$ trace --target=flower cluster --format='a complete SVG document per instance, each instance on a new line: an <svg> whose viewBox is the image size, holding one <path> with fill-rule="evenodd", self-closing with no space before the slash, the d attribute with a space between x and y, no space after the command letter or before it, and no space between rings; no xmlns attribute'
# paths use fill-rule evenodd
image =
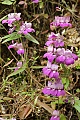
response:
<svg viewBox="0 0 80 120"><path fill-rule="evenodd" d="M35 32L35 31L32 27L32 23L29 23L25 21L26 22L20 21L18 20L22 20L21 19L20 15L21 17L21 13L12 13L8 14L8 19L4 20L2 20L2 24L7 23L9 27L9 29L8 33L10 34L14 32L14 29L16 34L20 34L27 35L28 33ZM14 49L17 53L19 55L23 55L25 52L23 45L20 41L20 43L18 42L14 42L12 39L12 44L8 46L8 49ZM23 62L19 61L18 60L17 65L15 69L15 71L22 67L22 63ZM35 0L36 4L38 1L38 0L37 1Z"/></svg>
<svg viewBox="0 0 80 120"><path fill-rule="evenodd" d="M70 20L70 17L68 16L61 17L57 16L55 16L55 20L50 24L50 26L54 26L58 27L59 26L63 28L66 27L71 27L72 26L70 22L69 24Z"/></svg>
<svg viewBox="0 0 80 120"><path fill-rule="evenodd" d="M43 89L42 92L47 95L50 95L58 97L62 95L63 97L65 94L64 87L60 79L58 79L53 83L50 81L48 81L48 86Z"/></svg>
<svg viewBox="0 0 80 120"><path fill-rule="evenodd" d="M21 34L21 33L25 35L30 32L35 32L35 31L32 27L31 29L32 24L30 23L24 22L26 23L22 23L22 26L21 24L20 29L18 33Z"/></svg>
<svg viewBox="0 0 80 120"><path fill-rule="evenodd" d="M47 95L56 96L54 97L64 96L65 94L64 85L63 87L62 81L60 77L59 68L60 64L63 64L68 66L69 65L74 64L75 60L79 59L78 58L78 56L71 51L72 50L66 49L64 47L64 36L60 35L59 33L55 34L54 32L51 32L50 36L49 34L48 40L45 44L47 47L47 51L43 56L43 58L47 58L48 59L47 63L47 67L46 65L42 70L44 75L48 76L49 78L53 78L54 80L54 82L48 81L48 85L42 89L42 92ZM52 25L58 27L58 26L63 28L64 27L69 27L67 26L71 27L72 26L70 22L69 24L70 18L71 17L57 17L59 16L55 17L55 20L49 25ZM57 115L53 115L50 120L57 120L61 119L59 117L59 113L57 117ZM56 110L55 112L57 112Z"/></svg>
<svg viewBox="0 0 80 120"><path fill-rule="evenodd" d="M55 48L60 47L64 46L64 42L63 39L64 37L58 33L59 34L56 34L53 32L52 31L48 38L48 40L45 44L46 46L51 47L50 44L51 46L51 44L55 46L53 47L57 47Z"/></svg>
<svg viewBox="0 0 80 120"><path fill-rule="evenodd" d="M2 24L7 23L8 23L8 26L12 27L13 22L18 21L21 19L20 15L22 14L20 13L11 13L9 14L8 15L8 19L7 20L3 20L2 23Z"/></svg>
<svg viewBox="0 0 80 120"><path fill-rule="evenodd" d="M15 27L14 22L19 21L21 19L20 15L22 14L20 13L11 13L9 14L8 15L8 19L7 20L3 20L2 23L2 24L7 23L8 23L9 29L8 33L10 34L15 30L16 26Z"/></svg>
<svg viewBox="0 0 80 120"><path fill-rule="evenodd" d="M9 14L8 15L8 19L7 20L3 20L2 23L2 24L7 23L8 23L9 28L10 26L8 33L11 34L15 29L16 31L17 24L15 23L21 19L21 16L20 18L21 13L11 13ZM30 32L35 32L35 31L32 27L31 29L32 24L31 23L23 22L22 23L19 29L20 30L17 30L20 35L21 33L25 35L26 34Z"/></svg>

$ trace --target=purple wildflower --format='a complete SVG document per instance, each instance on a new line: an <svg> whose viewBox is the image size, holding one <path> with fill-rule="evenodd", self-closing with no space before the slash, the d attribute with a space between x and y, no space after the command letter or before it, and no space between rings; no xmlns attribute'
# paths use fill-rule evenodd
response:
<svg viewBox="0 0 80 120"><path fill-rule="evenodd" d="M65 53L65 49L63 48L58 48L56 51L57 56L64 55Z"/></svg>
<svg viewBox="0 0 80 120"><path fill-rule="evenodd" d="M52 120L60 120L60 118L56 116L53 116L49 119Z"/></svg>
<svg viewBox="0 0 80 120"><path fill-rule="evenodd" d="M42 92L47 95L58 96L56 97L60 96L64 96L65 94L64 88L62 83L60 79L59 80L53 83L49 81L48 82L48 86L47 86L44 88L43 88Z"/></svg>
<svg viewBox="0 0 80 120"><path fill-rule="evenodd" d="M55 51L57 51L56 54L57 58L56 56L56 62L59 63L63 63L67 65L74 64L74 61L78 59L78 56L76 54L72 53L73 52L67 49L66 51L64 48L59 48Z"/></svg>
<svg viewBox="0 0 80 120"><path fill-rule="evenodd" d="M21 13L11 13L9 14L8 15L8 19L7 20L3 20L2 23L2 24L7 23L8 23L8 26L12 27L12 23L15 21L19 21L21 18L20 17Z"/></svg>
<svg viewBox="0 0 80 120"><path fill-rule="evenodd" d="M35 31L32 27L31 29L32 25L31 23L24 22L26 23L22 23L22 26L21 24L20 29L18 33L21 34L21 33L25 35L29 33L30 32L35 32Z"/></svg>
<svg viewBox="0 0 80 120"><path fill-rule="evenodd" d="M63 17L55 16L55 20L50 24L50 28L52 26L57 26L55 27L59 26L63 28L65 27L69 27L67 26L71 27L72 26L70 22L69 24L70 20L70 17L69 16L65 17L66 16Z"/></svg>
<svg viewBox="0 0 80 120"><path fill-rule="evenodd" d="M58 78L59 77L59 73L57 72L58 68L58 65L54 64L50 64L52 63L48 61L47 66L42 69L44 70L42 70L44 74L50 77L51 78Z"/></svg>
<svg viewBox="0 0 80 120"><path fill-rule="evenodd" d="M16 43L18 42L15 43L8 46L8 49L11 49L12 48L16 50L19 55L24 54L24 51L22 43Z"/></svg>
<svg viewBox="0 0 80 120"><path fill-rule="evenodd" d="M55 39L57 36L54 32L50 32L52 33L48 36L48 40L50 40L50 41Z"/></svg>
<svg viewBox="0 0 80 120"><path fill-rule="evenodd" d="M57 56L52 54L54 53L51 52L47 52L49 53L45 53L43 57L43 58L47 58L49 60L47 61L53 62L53 61L56 57Z"/></svg>
<svg viewBox="0 0 80 120"><path fill-rule="evenodd" d="M45 66L42 70L44 75L49 76L50 72L51 74L51 69L50 69L46 67Z"/></svg>
<svg viewBox="0 0 80 120"><path fill-rule="evenodd" d="M76 54L72 53L72 56L74 60L78 60L78 56Z"/></svg>
<svg viewBox="0 0 80 120"><path fill-rule="evenodd" d="M49 75L50 78L56 78L56 79L59 77L59 73L56 71L51 71L51 73Z"/></svg>
<svg viewBox="0 0 80 120"><path fill-rule="evenodd" d="M61 55L62 56L58 56L56 59L56 62L59 63L64 63L65 59L65 56Z"/></svg>
<svg viewBox="0 0 80 120"><path fill-rule="evenodd" d="M59 115L59 111L58 110L54 110L53 112L53 116L49 119L52 120L60 120Z"/></svg>
<svg viewBox="0 0 80 120"><path fill-rule="evenodd" d="M50 95L51 93L51 88L47 87L43 88L42 92L47 95Z"/></svg>
<svg viewBox="0 0 80 120"><path fill-rule="evenodd" d="M64 37L59 34L60 33L56 34L53 32L52 31L48 38L48 41L44 44L48 46L53 45L55 47L63 47L64 45L63 38Z"/></svg>
<svg viewBox="0 0 80 120"><path fill-rule="evenodd" d="M49 52L53 52L54 49L52 45L48 46L47 52L48 51Z"/></svg>

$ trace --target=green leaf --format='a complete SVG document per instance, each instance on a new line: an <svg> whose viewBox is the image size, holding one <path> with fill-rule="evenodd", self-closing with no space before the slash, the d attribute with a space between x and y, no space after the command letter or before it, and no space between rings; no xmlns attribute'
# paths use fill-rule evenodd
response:
<svg viewBox="0 0 80 120"><path fill-rule="evenodd" d="M43 66L31 66L32 69L39 69L45 67Z"/></svg>
<svg viewBox="0 0 80 120"><path fill-rule="evenodd" d="M75 103L73 107L80 113L80 100L75 100Z"/></svg>
<svg viewBox="0 0 80 120"><path fill-rule="evenodd" d="M39 44L39 43L33 36L28 33L29 34L25 35L25 39L26 38L31 41L37 44Z"/></svg>
<svg viewBox="0 0 80 120"><path fill-rule="evenodd" d="M65 84L66 82L66 78L64 76L62 79L62 83Z"/></svg>
<svg viewBox="0 0 80 120"><path fill-rule="evenodd" d="M67 78L66 83L64 86L65 89L67 89L69 85L69 78L68 80Z"/></svg>
<svg viewBox="0 0 80 120"><path fill-rule="evenodd" d="M13 1L12 3L10 0L5 0L1 3L7 5L12 5Z"/></svg>
<svg viewBox="0 0 80 120"><path fill-rule="evenodd" d="M3 43L13 40L17 39L21 37L21 34L16 33L18 32L14 32L11 34L7 35L1 38L4 39L6 39L1 43Z"/></svg>
<svg viewBox="0 0 80 120"><path fill-rule="evenodd" d="M66 120L66 116L65 118L64 114L61 114L60 116L60 120Z"/></svg>
<svg viewBox="0 0 80 120"><path fill-rule="evenodd" d="M6 18L7 16L7 15L3 17L0 19L0 22Z"/></svg>
<svg viewBox="0 0 80 120"><path fill-rule="evenodd" d="M26 68L27 63L25 63L21 68L15 71L9 75L7 76L6 80L10 77L11 77L18 74L23 72Z"/></svg>
<svg viewBox="0 0 80 120"><path fill-rule="evenodd" d="M64 84L64 88L67 89L69 85L69 79L64 77L62 79L62 83Z"/></svg>

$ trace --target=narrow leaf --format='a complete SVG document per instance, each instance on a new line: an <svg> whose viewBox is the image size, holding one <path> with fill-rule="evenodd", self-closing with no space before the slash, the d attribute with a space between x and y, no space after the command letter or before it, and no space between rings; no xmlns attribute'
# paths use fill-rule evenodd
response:
<svg viewBox="0 0 80 120"><path fill-rule="evenodd" d="M5 0L1 3L7 5L12 5L10 4L14 3L9 0Z"/></svg>
<svg viewBox="0 0 80 120"><path fill-rule="evenodd" d="M39 69L45 67L43 66L31 66L32 69Z"/></svg>
<svg viewBox="0 0 80 120"><path fill-rule="evenodd" d="M80 113L80 100L75 100L75 103L73 107Z"/></svg>
<svg viewBox="0 0 80 120"><path fill-rule="evenodd" d="M7 16L7 15L3 17L0 19L0 22L6 18Z"/></svg>
<svg viewBox="0 0 80 120"><path fill-rule="evenodd" d="M25 39L26 38L31 41L37 44L39 44L39 43L33 36L28 33L29 34L25 35Z"/></svg>
<svg viewBox="0 0 80 120"><path fill-rule="evenodd" d="M2 43L3 43L13 40L17 39L21 37L21 34L17 34L15 31L14 33L7 35L4 37L1 38L4 39L5 39ZM8 39L6 39L6 38L7 38Z"/></svg>

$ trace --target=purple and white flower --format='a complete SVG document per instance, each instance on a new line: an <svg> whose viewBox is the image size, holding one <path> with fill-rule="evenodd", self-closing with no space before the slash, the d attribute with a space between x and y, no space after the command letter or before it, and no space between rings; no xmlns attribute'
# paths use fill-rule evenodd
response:
<svg viewBox="0 0 80 120"><path fill-rule="evenodd" d="M66 27L72 27L72 24L68 22L70 22L70 17L68 15L67 17L65 16L63 17L55 16L55 20L51 23L50 22L50 27L54 26L58 27L59 26L63 28Z"/></svg>
<svg viewBox="0 0 80 120"><path fill-rule="evenodd" d="M12 27L12 23L16 21L18 21L22 18L20 18L21 13L11 13L9 14L8 15L8 19L6 20L4 20L3 19L2 24L7 23L8 23L8 26Z"/></svg>
<svg viewBox="0 0 80 120"><path fill-rule="evenodd" d="M59 111L58 110L54 110L53 112L53 116L49 119L52 120L60 120L59 113Z"/></svg>
<svg viewBox="0 0 80 120"><path fill-rule="evenodd" d="M17 43L18 42L15 43L10 45L9 44L8 49L14 48L12 49L16 50L19 55L24 54L24 49L22 43Z"/></svg>
<svg viewBox="0 0 80 120"><path fill-rule="evenodd" d="M22 23L22 26L21 24L20 29L18 33L20 34L24 34L25 35L29 33L30 32L34 32L36 31L32 28L30 27L32 27L32 23L30 23L24 22L26 23Z"/></svg>
<svg viewBox="0 0 80 120"><path fill-rule="evenodd" d="M60 97L58 96L64 96L65 94L64 87L60 79L55 79L57 80L53 83L49 81L48 82L48 86L44 87L42 91L44 94L49 95Z"/></svg>

